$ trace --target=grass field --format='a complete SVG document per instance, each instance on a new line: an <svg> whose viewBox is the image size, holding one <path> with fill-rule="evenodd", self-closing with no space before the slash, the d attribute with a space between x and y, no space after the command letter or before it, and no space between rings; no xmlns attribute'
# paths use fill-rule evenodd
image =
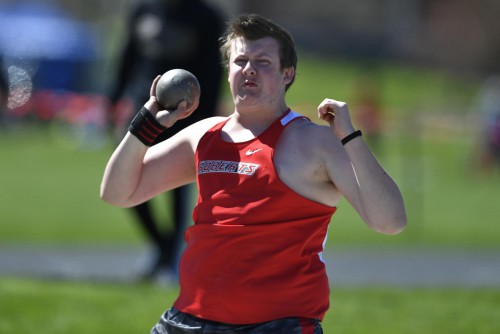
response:
<svg viewBox="0 0 500 334"><path fill-rule="evenodd" d="M150 328L157 322L161 314L175 299L177 290L172 288L163 288L147 285L127 285L37 281L3 278L0 282L0 294L2 298L0 305L0 333L19 334L35 331L40 334L137 333L148 333ZM500 302L500 289L476 290L462 290L450 288L445 290L425 289L386 289L376 288L354 289L336 289L332 293L332 307L325 317L323 325L324 333L361 334L388 334L392 333L419 334L496 334L500 328L500 319L498 315L498 306Z"/></svg>
<svg viewBox="0 0 500 334"><path fill-rule="evenodd" d="M464 106L469 105L477 87L473 82L425 70L379 66L376 77L381 80L383 101L386 106L386 118L390 126L384 134L378 157L400 186L407 205L410 226L399 236L380 235L368 230L344 201L332 221L328 246L333 243L355 245L448 245L456 247L499 248L500 234L499 216L500 180L498 176L481 177L471 169L473 153L476 148ZM72 138L59 135L50 125L19 124L0 134L0 244L138 244L144 241L129 212L103 204L98 197L100 180L106 161L114 148L110 140L101 147L73 147L67 144ZM38 333L146 333L175 297L177 290L143 285L120 285L49 281L2 277L0 281L0 333L22 333L34 331ZM325 333L385 333L454 333L499 333L500 288L483 290L449 289L407 289L373 288L351 290L333 287L333 307L325 320ZM299 65L297 81L289 94L290 106L314 119L315 107L325 96L349 101L354 83L353 78L363 72L357 66L347 63L309 59ZM166 215L166 209L156 206L159 213Z"/></svg>

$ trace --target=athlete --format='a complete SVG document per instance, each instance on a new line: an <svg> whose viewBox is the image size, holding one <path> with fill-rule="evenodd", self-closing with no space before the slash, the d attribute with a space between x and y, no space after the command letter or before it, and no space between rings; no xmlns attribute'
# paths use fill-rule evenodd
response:
<svg viewBox="0 0 500 334"><path fill-rule="evenodd" d="M407 225L403 200L398 187L380 165L364 142L360 131L353 128L347 104L327 98L318 105L318 116L326 125L319 125L291 110L286 104L285 94L294 81L297 59L294 42L288 31L271 21L258 15L243 15L230 22L221 40L221 50L228 72L228 80L234 104L234 112L228 117L215 117L199 121L159 144L148 148L149 136L155 136L195 111L196 105L188 109L182 101L175 110L160 110L155 96L156 78L151 87L150 98L132 122L128 132L111 157L106 167L101 186L101 198L110 204L123 207L134 206L161 193L191 182L197 182L199 197L193 214L194 224L185 232L186 246L180 265L180 293L173 305L153 328L152 333L322 333L321 321L329 307L329 285L321 255L329 222L342 196L352 205L366 224L375 231L387 234L397 234Z"/></svg>

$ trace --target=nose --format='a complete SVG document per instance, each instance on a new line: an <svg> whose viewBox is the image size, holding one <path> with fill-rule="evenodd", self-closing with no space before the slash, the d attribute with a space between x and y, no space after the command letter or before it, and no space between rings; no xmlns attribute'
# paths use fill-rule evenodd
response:
<svg viewBox="0 0 500 334"><path fill-rule="evenodd" d="M244 68L243 69L243 74L246 75L255 75L256 73L256 72L252 65L250 61L247 61L247 62Z"/></svg>

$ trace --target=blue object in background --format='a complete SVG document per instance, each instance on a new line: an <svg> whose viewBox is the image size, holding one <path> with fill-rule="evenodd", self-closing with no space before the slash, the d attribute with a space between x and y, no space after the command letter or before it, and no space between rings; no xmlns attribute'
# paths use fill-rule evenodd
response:
<svg viewBox="0 0 500 334"><path fill-rule="evenodd" d="M91 28L83 22L78 21L61 9L52 5L29 2L12 4L0 5L0 20L2 27L0 31L0 54L4 59L5 66L13 66L24 69L31 77L34 91L40 89L82 91L88 88L89 84L87 79L89 67L95 63L99 56L96 38Z"/></svg>

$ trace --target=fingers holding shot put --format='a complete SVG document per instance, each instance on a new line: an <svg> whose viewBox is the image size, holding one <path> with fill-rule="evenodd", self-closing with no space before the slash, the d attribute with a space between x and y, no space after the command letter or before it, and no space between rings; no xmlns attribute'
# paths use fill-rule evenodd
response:
<svg viewBox="0 0 500 334"><path fill-rule="evenodd" d="M150 100L144 105L151 113L155 115L159 123L166 127L171 127L177 120L185 118L192 114L198 106L201 93L200 85L196 77L191 73L183 69L174 69L168 71L162 75L155 78L151 86L150 93Z"/></svg>
<svg viewBox="0 0 500 334"><path fill-rule="evenodd" d="M156 91L157 84L159 80L161 77L161 75L157 75L159 76L156 76L152 83L150 90L150 99L145 103L144 107L146 107L154 116L161 108L157 100Z"/></svg>
<svg viewBox="0 0 500 334"><path fill-rule="evenodd" d="M156 114L156 118L158 122L166 127L170 127L177 121L185 118L191 115L195 111L199 104L199 100L193 105L188 105L186 101L182 100L177 105L176 109L172 110L161 110Z"/></svg>

